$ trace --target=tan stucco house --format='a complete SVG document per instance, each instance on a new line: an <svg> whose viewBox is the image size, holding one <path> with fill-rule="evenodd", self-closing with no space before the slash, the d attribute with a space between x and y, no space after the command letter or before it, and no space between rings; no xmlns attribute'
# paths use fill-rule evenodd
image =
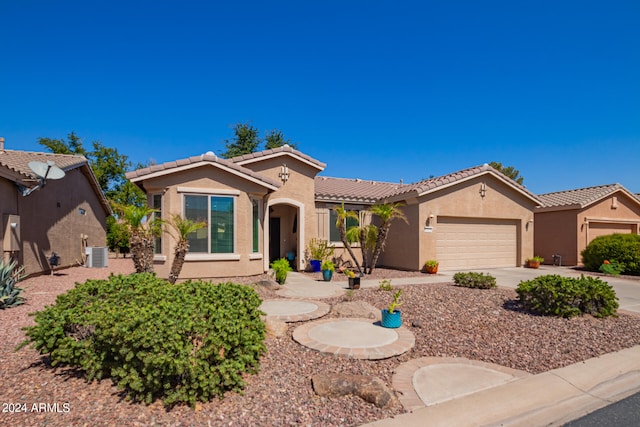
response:
<svg viewBox="0 0 640 427"><path fill-rule="evenodd" d="M379 265L401 269L420 270L427 259L438 259L442 269L519 266L533 254L533 208L541 203L535 195L487 164L413 184L391 183L320 176L326 165L286 145L279 148L228 159L218 158L211 152L130 172L126 176L147 193L150 205L165 219L176 213L190 219L206 221L207 227L193 234L181 278L250 275L266 272L272 259L283 257L292 259L298 269L306 269L308 261L306 251L310 238L326 239L337 247L336 256L343 254L332 208L343 203L346 209L357 211L362 221L371 221L365 211L370 205L384 201L401 202L409 223L396 221ZM175 240L166 232L156 244L155 268L160 276L168 276Z"/></svg>
<svg viewBox="0 0 640 427"><path fill-rule="evenodd" d="M15 259L19 264L24 265L27 274L36 274L50 271L49 259L54 252L58 256L59 268L84 264L86 247L106 247L106 217L112 212L87 161L83 156L65 155L9 150L4 149L4 139L0 137L0 217L2 221L0 229L0 239L3 257ZM63 179L48 179L44 186L32 192L27 192L39 184L39 180L29 166L32 161L44 163L52 162L65 172Z"/></svg>
<svg viewBox="0 0 640 427"><path fill-rule="evenodd" d="M612 184L544 194L539 196L544 205L535 209L535 253L545 258L545 263L552 263L555 255L557 264L561 261L563 265L582 265L581 253L592 240L599 236L617 233L640 233L640 199L620 184Z"/></svg>

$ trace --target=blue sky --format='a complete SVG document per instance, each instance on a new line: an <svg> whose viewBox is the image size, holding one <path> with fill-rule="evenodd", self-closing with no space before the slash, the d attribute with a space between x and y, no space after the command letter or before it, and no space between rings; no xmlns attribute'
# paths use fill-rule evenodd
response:
<svg viewBox="0 0 640 427"><path fill-rule="evenodd" d="M73 129L88 145L95 140L116 148L135 162L164 162L212 151L221 153L235 123L248 122L262 131L279 128L306 153L328 164L323 175L408 183L493 161L517 167L531 192L542 193L619 182L633 192L640 192L638 154L640 143L640 4L637 0L581 1L268 1L61 1L0 0L0 136L5 136L7 148L42 151L38 137L63 138Z"/></svg>

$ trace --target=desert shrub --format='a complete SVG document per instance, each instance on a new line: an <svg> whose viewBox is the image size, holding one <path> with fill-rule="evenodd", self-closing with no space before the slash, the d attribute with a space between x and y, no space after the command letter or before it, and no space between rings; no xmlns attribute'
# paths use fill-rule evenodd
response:
<svg viewBox="0 0 640 427"><path fill-rule="evenodd" d="M606 274L617 276L621 274L625 269L624 264L620 263L615 260L604 260L602 265L599 267L599 271Z"/></svg>
<svg viewBox="0 0 640 427"><path fill-rule="evenodd" d="M496 278L488 274L473 272L459 272L454 274L453 278L456 286L466 287L471 288L488 289L496 287Z"/></svg>
<svg viewBox="0 0 640 427"><path fill-rule="evenodd" d="M227 390L240 391L244 388L243 374L258 372L259 358L266 350L264 343L264 325L260 318L259 306L261 301L257 293L249 287L230 283L213 284L201 281L189 281L173 285L149 273L124 276L112 276L107 280L90 280L59 296L54 304L35 314L35 326L25 328L28 338L21 346L30 343L43 354L49 354L53 364L78 368L83 372L88 380L110 378L132 399L149 403L160 397L168 407L180 403L194 404L198 401L208 401L214 396L222 397Z"/></svg>
<svg viewBox="0 0 640 427"><path fill-rule="evenodd" d="M590 271L598 271L605 260L611 261L614 260L625 268L619 273L633 275L640 275L640 235L634 234L611 234L613 235L600 236L591 241L587 247L582 252L582 261L586 269Z"/></svg>
<svg viewBox="0 0 640 427"><path fill-rule="evenodd" d="M595 317L615 316L618 306L617 297L612 287L598 278L581 276L580 278L569 278L556 275L544 275L528 281L521 281L516 289L520 303L527 310L538 314L565 317L571 317L589 313Z"/></svg>
<svg viewBox="0 0 640 427"><path fill-rule="evenodd" d="M281 258L273 261L270 266L274 271L276 280L280 285L284 284L289 273L292 269L289 262L286 258Z"/></svg>

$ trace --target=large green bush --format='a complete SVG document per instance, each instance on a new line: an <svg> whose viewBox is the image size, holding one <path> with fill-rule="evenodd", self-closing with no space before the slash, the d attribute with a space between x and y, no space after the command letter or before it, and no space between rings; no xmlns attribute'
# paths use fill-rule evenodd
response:
<svg viewBox="0 0 640 427"><path fill-rule="evenodd" d="M634 234L611 234L613 235L600 236L591 241L587 247L582 252L582 261L586 269L592 271L598 271L605 260L618 262L625 267L621 274L640 275L640 235Z"/></svg>
<svg viewBox="0 0 640 427"><path fill-rule="evenodd" d="M489 289L496 287L496 278L488 274L473 272L459 272L454 274L453 279L456 286L466 287L470 288Z"/></svg>
<svg viewBox="0 0 640 427"><path fill-rule="evenodd" d="M207 401L230 390L241 391L244 386L243 373L257 373L260 357L266 350L264 343L265 328L258 308L261 302L256 292L248 287L230 283L214 284L201 281L189 281L174 285L147 273L124 276L112 276L107 280L90 280L59 296L54 304L35 314L36 325L26 328L28 339L22 345L32 343L41 353L50 355L53 365L64 365L80 368L89 380L110 377L132 400L150 402L159 397L169 406L179 403L194 404L198 401Z"/></svg>
<svg viewBox="0 0 640 427"><path fill-rule="evenodd" d="M531 280L520 282L516 289L520 302L525 309L538 314L565 317L571 317L589 313L595 317L604 317L616 315L618 304L616 294L612 287L598 278L581 276L581 278L569 278L558 275L544 275Z"/></svg>

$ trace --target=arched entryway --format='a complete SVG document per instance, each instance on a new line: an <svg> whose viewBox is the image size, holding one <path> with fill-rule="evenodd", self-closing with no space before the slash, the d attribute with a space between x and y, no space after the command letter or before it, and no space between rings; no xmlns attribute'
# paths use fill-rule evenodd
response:
<svg viewBox="0 0 640 427"><path fill-rule="evenodd" d="M305 227L304 220L304 204L292 199L286 198L280 198L267 201L267 210L268 214L265 220L265 246L264 250L265 254L265 270L268 270L270 262L279 258L290 258L296 270L301 270L304 260L304 231Z"/></svg>

